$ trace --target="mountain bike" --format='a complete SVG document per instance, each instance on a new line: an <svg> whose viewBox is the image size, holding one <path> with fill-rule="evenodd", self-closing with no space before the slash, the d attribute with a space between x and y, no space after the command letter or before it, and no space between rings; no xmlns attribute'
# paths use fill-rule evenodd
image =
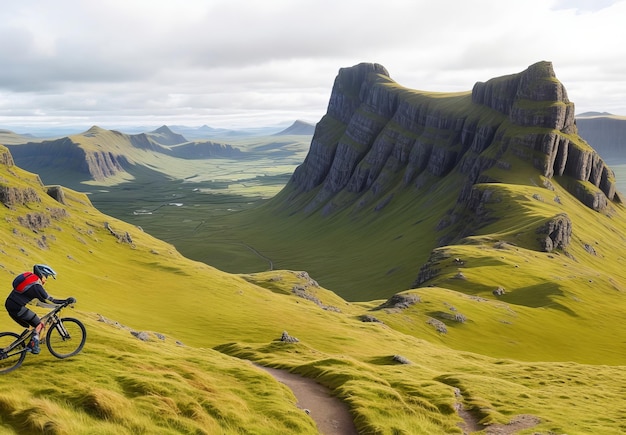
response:
<svg viewBox="0 0 626 435"><path fill-rule="evenodd" d="M60 359L64 359L75 355L81 351L86 341L86 330L84 324L77 319L69 317L59 318L60 311L69 306L68 302L60 305L52 304L38 304L41 306L53 309L41 318L47 330L45 338L40 340L41 345L45 344L52 355ZM30 349L28 345L35 333L34 329L27 328L20 334L12 332L0 332L0 374L8 373L20 367Z"/></svg>

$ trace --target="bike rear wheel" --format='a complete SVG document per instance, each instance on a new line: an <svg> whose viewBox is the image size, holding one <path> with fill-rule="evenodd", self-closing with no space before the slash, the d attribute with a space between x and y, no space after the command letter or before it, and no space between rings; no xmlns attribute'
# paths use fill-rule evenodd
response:
<svg viewBox="0 0 626 435"><path fill-rule="evenodd" d="M8 373L20 367L25 358L26 354L24 350L26 346L25 342L19 343L16 347L11 350L7 351L10 345L20 338L19 334L11 332L0 332L0 374Z"/></svg>
<svg viewBox="0 0 626 435"><path fill-rule="evenodd" d="M81 351L86 341L86 330L84 326L79 320L72 318L61 318L58 323L51 325L46 336L46 345L51 354L58 358L62 359L70 357L75 355Z"/></svg>

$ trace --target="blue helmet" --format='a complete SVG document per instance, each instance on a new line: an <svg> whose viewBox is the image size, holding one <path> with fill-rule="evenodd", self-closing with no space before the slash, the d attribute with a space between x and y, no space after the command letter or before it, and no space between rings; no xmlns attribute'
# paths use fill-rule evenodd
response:
<svg viewBox="0 0 626 435"><path fill-rule="evenodd" d="M46 265L42 264L35 264L33 267L33 273L39 277L41 279L44 275L47 279L50 275L51 276L55 279L56 273L52 268Z"/></svg>

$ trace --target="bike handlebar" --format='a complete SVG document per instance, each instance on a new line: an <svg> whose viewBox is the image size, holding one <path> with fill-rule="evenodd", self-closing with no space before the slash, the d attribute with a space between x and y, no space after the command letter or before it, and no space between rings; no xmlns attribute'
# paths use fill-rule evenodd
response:
<svg viewBox="0 0 626 435"><path fill-rule="evenodd" d="M43 303L38 301L36 305L45 308L51 308L51 311L42 316L41 321L46 322L54 315L58 313L60 310L69 306L73 306L75 302L73 303L66 301L60 304L55 304Z"/></svg>

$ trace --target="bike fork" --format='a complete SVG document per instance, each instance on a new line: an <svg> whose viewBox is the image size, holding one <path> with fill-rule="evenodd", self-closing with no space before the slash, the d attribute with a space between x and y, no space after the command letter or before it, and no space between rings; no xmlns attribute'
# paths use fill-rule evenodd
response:
<svg viewBox="0 0 626 435"><path fill-rule="evenodd" d="M71 339L70 335L64 326L62 322L58 321L54 326L58 331L63 341Z"/></svg>

